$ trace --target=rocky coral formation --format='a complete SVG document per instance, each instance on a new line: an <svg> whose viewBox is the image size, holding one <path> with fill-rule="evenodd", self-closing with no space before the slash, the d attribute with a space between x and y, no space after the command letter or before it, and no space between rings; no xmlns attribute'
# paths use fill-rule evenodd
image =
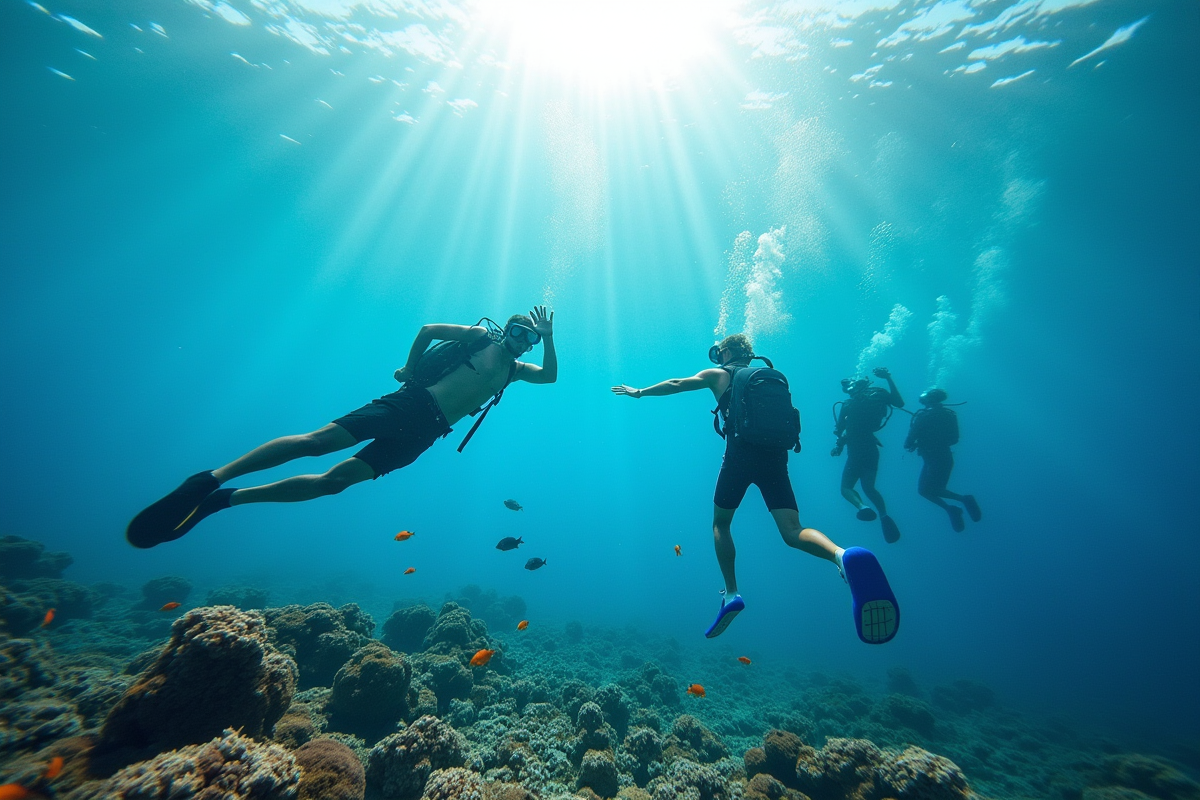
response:
<svg viewBox="0 0 1200 800"><path fill-rule="evenodd" d="M484 784L478 774L465 768L456 767L448 769L441 769L434 771L426 782L422 796L424 800L484 800Z"/></svg>
<svg viewBox="0 0 1200 800"><path fill-rule="evenodd" d="M353 653L369 642L375 626L374 620L354 603L348 604L336 609L324 602L306 606L294 605L266 609L264 613L275 643L283 650L292 654L300 670L300 689L331 685L337 672Z"/></svg>
<svg viewBox="0 0 1200 800"><path fill-rule="evenodd" d="M206 741L230 726L254 737L267 735L288 706L295 690L296 663L270 646L263 617L255 613L240 611L229 606L196 609L174 621L171 638L156 660L137 679L109 714L100 733L97 754L116 766L169 749Z"/></svg>
<svg viewBox="0 0 1200 800"><path fill-rule="evenodd" d="M454 602L447 602L441 608L433 625L426 636L423 649L428 653L440 655L455 655L467 651L474 652L482 648L497 649L489 637L486 624L481 620L473 620L468 610Z"/></svg>
<svg viewBox="0 0 1200 800"><path fill-rule="evenodd" d="M29 639L0 640L0 754L17 750L31 750L58 739L75 735L82 731L83 723L74 706L52 689L64 677L53 663L52 652L48 646Z"/></svg>
<svg viewBox="0 0 1200 800"><path fill-rule="evenodd" d="M354 751L347 745L329 738L321 738L308 742L295 750L294 756L302 771L298 800L363 800L365 791L365 771Z"/></svg>
<svg viewBox="0 0 1200 800"><path fill-rule="evenodd" d="M185 603L192 590L192 584L188 579L178 576L165 576L148 581L141 587L142 599L134 608L150 611L156 611L166 604L172 602Z"/></svg>
<svg viewBox="0 0 1200 800"><path fill-rule="evenodd" d="M0 536L0 580L6 581L13 579L60 578L64 570L73 563L73 558L65 552L46 553L43 543L12 535Z"/></svg>
<svg viewBox="0 0 1200 800"><path fill-rule="evenodd" d="M434 770L463 766L466 760L467 742L461 735L443 721L431 716L423 716L403 730L387 737L370 750L366 765L367 796L373 800L415 800L423 794L427 780Z"/></svg>
<svg viewBox="0 0 1200 800"><path fill-rule="evenodd" d="M234 800L294 800L301 781L301 771L290 753L278 745L258 743L231 730L225 730L221 735L206 743L188 746L159 755L153 759L128 766L104 781L86 784L68 795L67 800L177 800L183 798Z"/></svg>
<svg viewBox="0 0 1200 800"><path fill-rule="evenodd" d="M615 796L619 787L619 779L618 770L611 750L587 750L581 761L578 780L579 788L587 787L603 798L610 798Z"/></svg>
<svg viewBox="0 0 1200 800"><path fill-rule="evenodd" d="M673 724L671 733L664 742L664 761L668 763L681 758L704 763L713 763L729 755L727 747L716 735L693 716L684 714L676 718Z"/></svg>
<svg viewBox="0 0 1200 800"><path fill-rule="evenodd" d="M953 762L913 746L900 753L882 750L867 740L829 739L820 751L808 746L801 748L796 766L797 788L815 800L866 800L883 797L899 800L967 800L971 795L965 776Z"/></svg>
<svg viewBox="0 0 1200 800"><path fill-rule="evenodd" d="M454 598L448 595L446 599L456 603L469 611L472 617L484 620L488 625L501 630L511 630L526 614L527 609L525 601L519 596L501 596L493 589L484 590L474 583L463 587Z"/></svg>
<svg viewBox="0 0 1200 800"><path fill-rule="evenodd" d="M331 716L331 723L336 730L352 733L372 742L391 731L409 714L408 698L412 671L404 656L391 650L387 645L379 642L371 642L354 653L336 674L327 710Z"/></svg>
<svg viewBox="0 0 1200 800"><path fill-rule="evenodd" d="M384 623L381 640L394 650L407 653L417 652L423 648L425 639L437 618L436 612L424 604L396 608Z"/></svg>
<svg viewBox="0 0 1200 800"><path fill-rule="evenodd" d="M1109 788L1118 787L1138 791L1163 800L1200 800L1200 784L1186 775L1174 765L1161 758L1139 754L1125 754L1112 755L1105 759L1100 769L1092 779L1097 783Z"/></svg>
<svg viewBox="0 0 1200 800"><path fill-rule="evenodd" d="M32 632L42 624L48 610L55 609L55 615L51 625L57 626L70 619L87 619L93 616L97 598L89 588L73 582L56 578L6 579L6 586L0 588L0 630L12 636L23 636Z"/></svg>
<svg viewBox="0 0 1200 800"><path fill-rule="evenodd" d="M651 781L647 789L654 800L738 800L740 793L740 785L730 781L714 768L684 759L680 759L670 765L665 774Z"/></svg>

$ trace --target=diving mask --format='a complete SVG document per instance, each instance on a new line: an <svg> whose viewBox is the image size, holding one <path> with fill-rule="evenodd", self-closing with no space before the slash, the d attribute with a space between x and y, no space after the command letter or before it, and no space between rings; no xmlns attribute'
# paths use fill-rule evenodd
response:
<svg viewBox="0 0 1200 800"><path fill-rule="evenodd" d="M722 361L720 356L721 348L719 345L715 344L709 349L708 356L711 362L717 365L722 365Z"/></svg>
<svg viewBox="0 0 1200 800"><path fill-rule="evenodd" d="M535 330L518 322L512 322L505 328L505 336L512 339L516 343L522 345L528 350L541 341L541 335Z"/></svg>

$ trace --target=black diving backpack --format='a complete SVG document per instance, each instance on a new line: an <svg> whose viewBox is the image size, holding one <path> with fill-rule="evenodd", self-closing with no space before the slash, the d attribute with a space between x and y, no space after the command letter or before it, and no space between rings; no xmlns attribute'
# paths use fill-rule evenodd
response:
<svg viewBox="0 0 1200 800"><path fill-rule="evenodd" d="M487 327L489 333L472 341L443 340L429 347L421 356L411 378L403 385L423 388L433 386L463 364L469 364L473 355L498 341L496 335L501 329L489 318L483 318L475 325ZM500 402L505 388L515 377L517 365L514 361L505 384L488 402L471 412L471 416L479 416L457 449L460 453L471 439L491 408Z"/></svg>
<svg viewBox="0 0 1200 800"><path fill-rule="evenodd" d="M786 377L774 368L769 358L754 356L766 363L766 367L724 367L731 376L730 386L720 399L714 413L714 429L729 442L768 449L790 449L800 453L800 435L801 427L799 411L792 405L790 391ZM723 417L725 425L723 430L720 424Z"/></svg>

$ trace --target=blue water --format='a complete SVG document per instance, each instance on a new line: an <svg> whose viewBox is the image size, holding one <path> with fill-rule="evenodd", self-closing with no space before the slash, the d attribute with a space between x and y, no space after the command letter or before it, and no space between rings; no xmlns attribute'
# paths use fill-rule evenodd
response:
<svg viewBox="0 0 1200 800"><path fill-rule="evenodd" d="M381 621L400 597L436 602L470 582L525 598L533 621L640 627L714 653L878 679L900 664L927 682L968 677L992 685L1007 704L1111 731L1193 739L1200 733L1197 493L1200 291L1197 251L1200 7L1182 0L941 2L886 0L848 4L740 5L711 23L712 49L665 76L588 77L505 52L506 29L473 6L332 3L27 2L4 0L3 84L0 330L0 528L74 554L71 580L130 583L180 573L202 588L251 580L282 600L360 602ZM271 437L311 430L387 391L421 323L503 318L547 301L553 307L562 376L554 386L514 386L463 455L453 451L465 424L406 470L315 502L224 511L181 541L143 553L125 545L129 517L194 471L219 466ZM877 552L905 609L901 635L880 648L856 640L846 591L829 565L785 548L753 489L734 523L740 586L750 608L717 643L703 641L721 586L708 525L723 442L711 432L708 393L637 401L613 397L608 388L695 374L716 334L725 297L725 333L751 328L757 348L788 375L804 421L804 451L790 462L804 523ZM958 401L963 437L951 486L978 495L986 517L960 535L914 490L920 460L901 449L907 419L899 413L885 430L879 485L904 536L891 546L840 497L829 408L857 367L889 366L909 404L936 380ZM361 42L414 24L426 33L386 54ZM335 464L333 456L270 471L262 482ZM493 549L504 535L525 536L517 554ZM917 20L956 16L945 32ZM548 559L540 572L520 568L529 555ZM403 527L419 534L402 545L391 539ZM1125 29L1112 46L1071 65Z"/></svg>

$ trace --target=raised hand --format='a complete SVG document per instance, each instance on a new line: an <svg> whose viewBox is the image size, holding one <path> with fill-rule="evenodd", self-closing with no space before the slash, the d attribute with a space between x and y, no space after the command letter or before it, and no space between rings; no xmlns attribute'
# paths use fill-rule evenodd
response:
<svg viewBox="0 0 1200 800"><path fill-rule="evenodd" d="M888 379L891 377L888 368L884 367L878 367L873 370L873 374L877 377L883 379Z"/></svg>
<svg viewBox="0 0 1200 800"><path fill-rule="evenodd" d="M533 326L535 331L544 338L553 335L553 311L548 312L546 306L536 306L530 311L530 316L533 322Z"/></svg>
<svg viewBox="0 0 1200 800"><path fill-rule="evenodd" d="M619 396L628 396L636 399L641 397L640 389L626 385L612 386L610 391Z"/></svg>

